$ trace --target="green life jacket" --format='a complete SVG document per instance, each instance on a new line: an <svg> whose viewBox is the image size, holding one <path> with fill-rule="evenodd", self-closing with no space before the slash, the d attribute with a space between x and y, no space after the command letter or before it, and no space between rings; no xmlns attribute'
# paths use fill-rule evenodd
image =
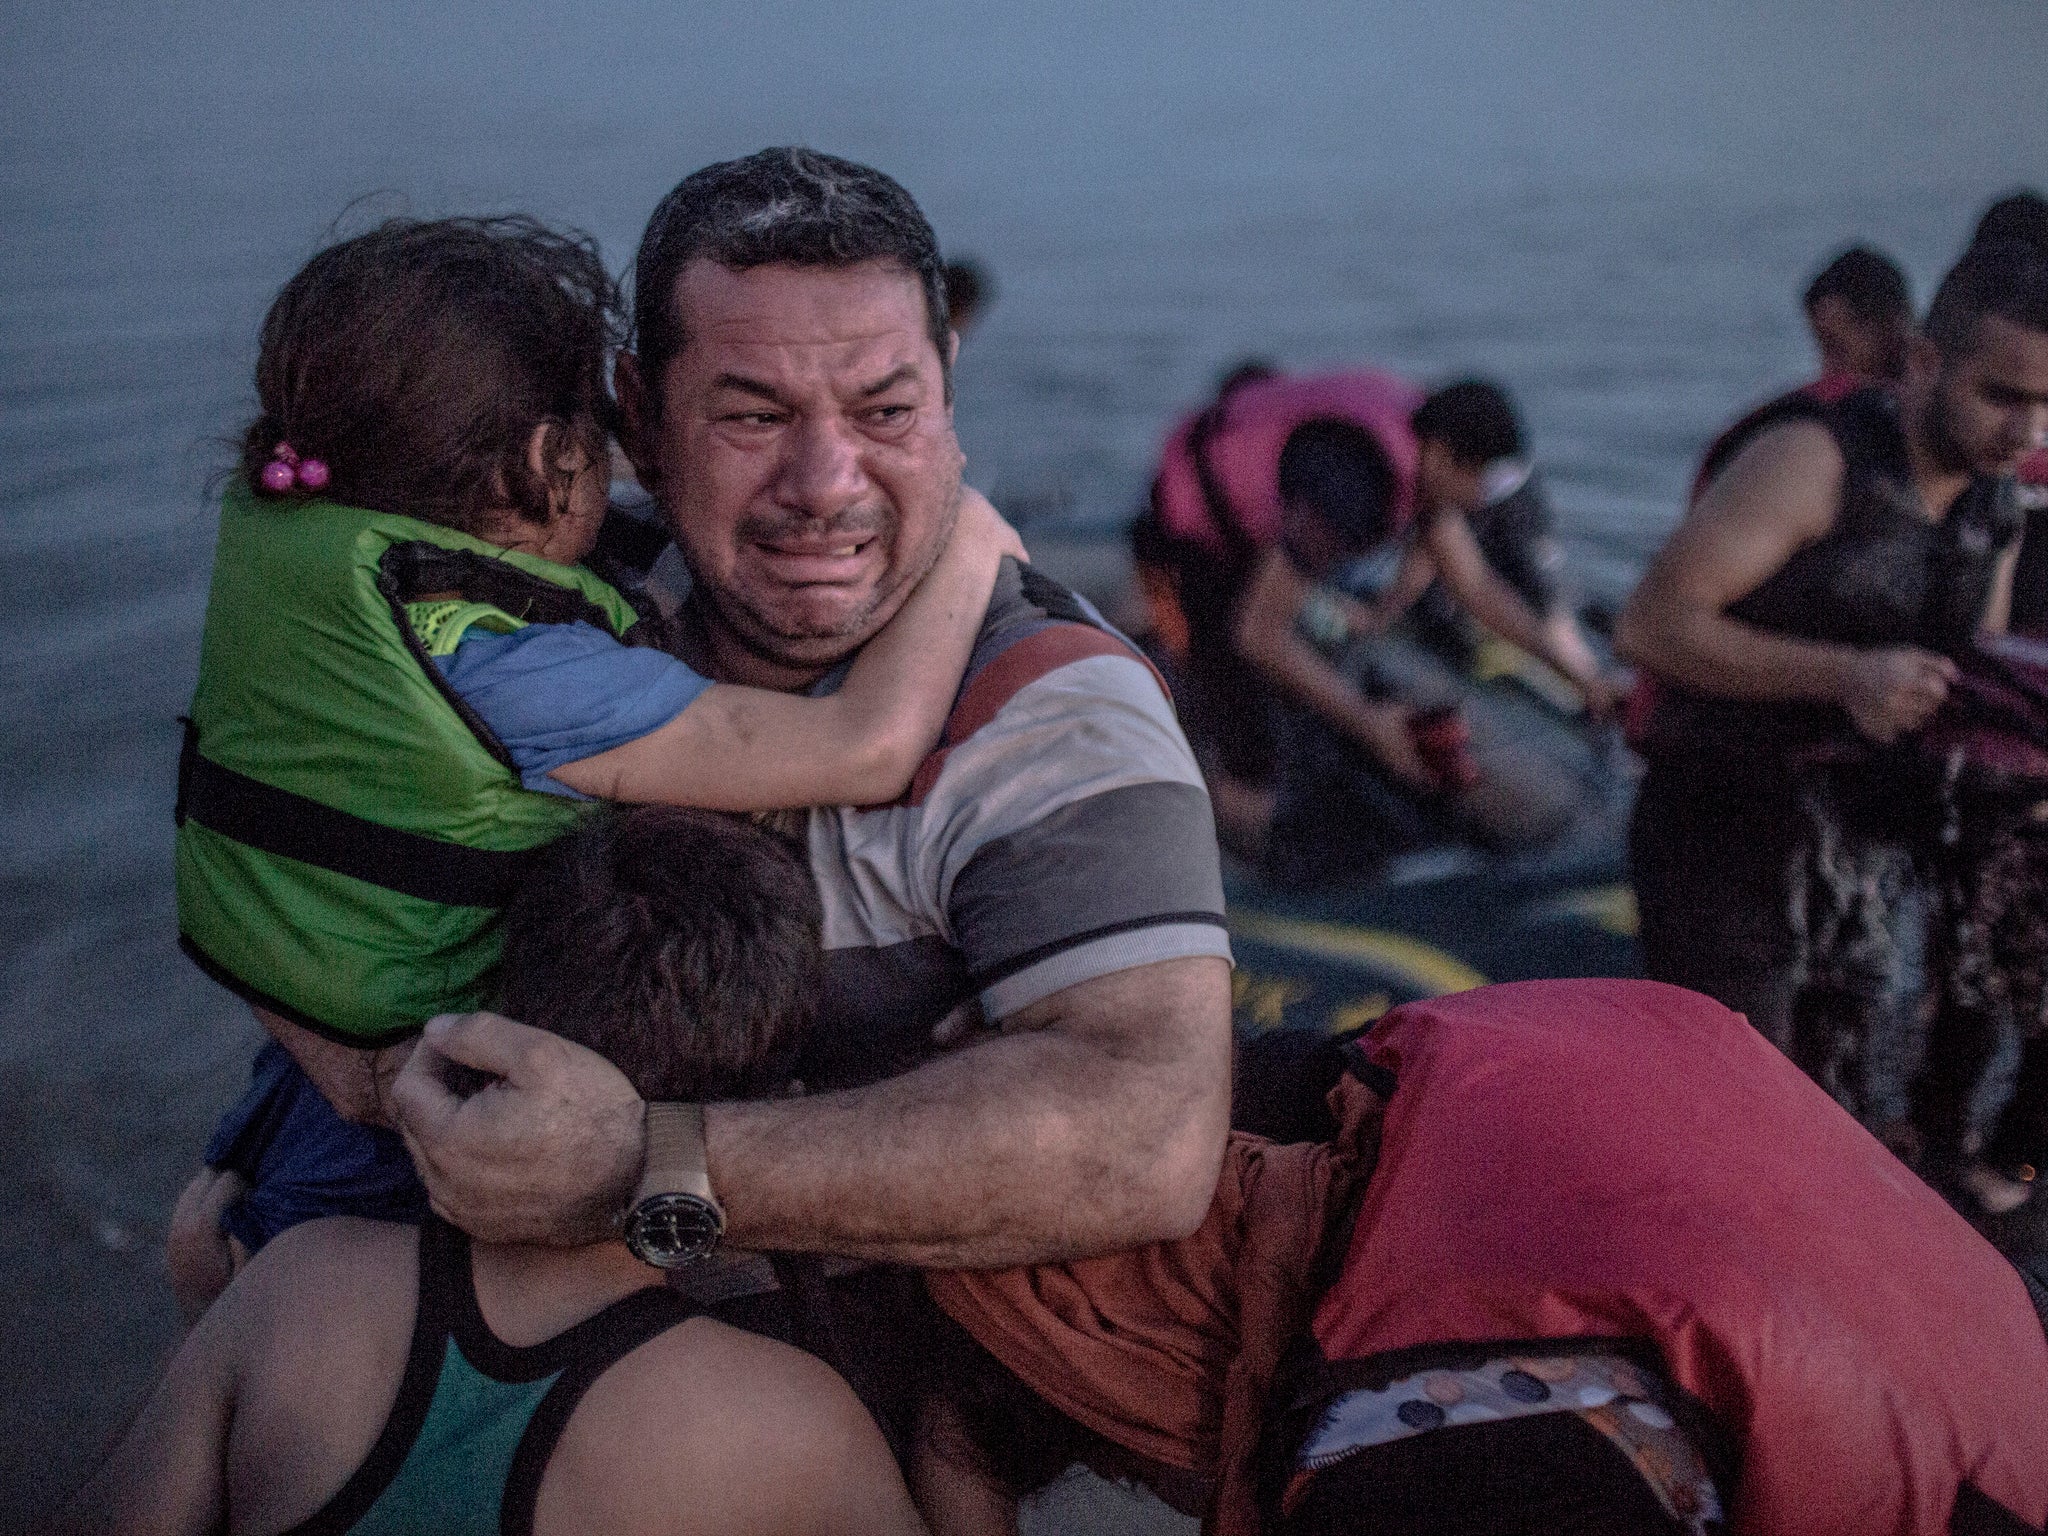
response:
<svg viewBox="0 0 2048 1536"><path fill-rule="evenodd" d="M538 850L576 822L588 803L524 789L505 749L441 677L430 656L450 653L468 627L587 621L625 640L639 617L621 594L588 571L500 548L436 524L322 502L270 503L237 482L225 495L195 694L179 774L176 879L181 944L207 972L251 1002L348 1044L371 1047L405 1037L435 1013L476 1008L499 951L498 915Z"/></svg>

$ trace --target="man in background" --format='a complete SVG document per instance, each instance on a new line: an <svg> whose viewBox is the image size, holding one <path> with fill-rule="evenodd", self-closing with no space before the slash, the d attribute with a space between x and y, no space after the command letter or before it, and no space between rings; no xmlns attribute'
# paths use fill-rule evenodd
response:
<svg viewBox="0 0 2048 1536"><path fill-rule="evenodd" d="M1810 957L1792 916L1794 860L1809 843L1808 770L1830 761L1846 765L1829 790L1837 824L1866 847L1898 851L1891 867L1910 891L1909 808L1892 761L1872 753L1923 727L1944 701L1975 631L2006 626L2018 528L2006 475L2048 432L2048 259L2012 243L1973 248L1942 283L1896 393L1871 389L1785 413L1735 452L1656 556L1622 615L1616 639L1624 655L1654 673L1659 685L1642 744L1649 765L1631 827L1631 855L1648 974L1716 996L1795 1056L1795 1012ZM1855 1105L1878 1130L1901 1132L1917 1061L1908 1042L1863 1040ZM1916 916L1897 906L1878 913L1875 934L1910 972ZM1916 1030L1919 995L1886 1000L1904 1037Z"/></svg>

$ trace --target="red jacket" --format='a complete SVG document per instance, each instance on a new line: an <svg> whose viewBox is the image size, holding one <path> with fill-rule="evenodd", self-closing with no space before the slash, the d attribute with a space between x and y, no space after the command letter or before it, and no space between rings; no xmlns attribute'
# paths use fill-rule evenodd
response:
<svg viewBox="0 0 2048 1536"><path fill-rule="evenodd" d="M1366 1037L1369 1057L1396 1075L1374 1170L1338 1281L1317 1308L1312 1332L1325 1362L1354 1362L1425 1345L1595 1336L1652 1339L1671 1377L1730 1432L1742 1458L1731 1529L1756 1536L1938 1536L1965 1481L2036 1528L2048 1521L2048 1339L2018 1271L1738 1016L1704 997L1652 982L1516 984L1400 1008Z"/></svg>

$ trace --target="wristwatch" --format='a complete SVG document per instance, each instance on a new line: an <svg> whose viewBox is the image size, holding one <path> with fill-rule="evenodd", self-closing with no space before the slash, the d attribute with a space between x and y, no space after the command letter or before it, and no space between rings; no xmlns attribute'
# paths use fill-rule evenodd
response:
<svg viewBox="0 0 2048 1536"><path fill-rule="evenodd" d="M623 1239L636 1258L656 1268L670 1270L701 1261L715 1251L725 1226L724 1212L713 1193L708 1174L702 1105L652 1102L645 1109L646 1149L645 1174L623 1222Z"/></svg>

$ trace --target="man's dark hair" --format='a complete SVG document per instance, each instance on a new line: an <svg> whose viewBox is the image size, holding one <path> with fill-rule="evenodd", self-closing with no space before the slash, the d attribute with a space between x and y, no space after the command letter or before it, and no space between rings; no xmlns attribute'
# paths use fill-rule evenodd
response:
<svg viewBox="0 0 2048 1536"><path fill-rule="evenodd" d="M945 295L949 318L964 318L994 302L996 289L992 278L982 263L970 258L957 258L946 263L943 269Z"/></svg>
<svg viewBox="0 0 2048 1536"><path fill-rule="evenodd" d="M618 295L592 238L577 231L553 231L529 217L395 219L320 251L283 287L263 321L255 373L260 413L243 434L240 471L255 486L279 442L327 465L332 478L322 494L343 503L475 532L480 515L509 501L522 518L543 523L571 477L560 470L539 478L529 467L528 446L535 427L545 426L601 463L613 410L606 384L606 365L621 328Z"/></svg>
<svg viewBox="0 0 2048 1536"><path fill-rule="evenodd" d="M499 1006L507 1015L587 1046L615 1064L648 1101L692 1101L763 1096L786 1082L815 1009L822 965L819 900L802 854L769 831L731 816L667 806L599 810L545 851L506 914Z"/></svg>
<svg viewBox="0 0 2048 1536"><path fill-rule="evenodd" d="M1946 358L1966 355L1974 348L1980 320L1990 315L2031 330L2048 332L2048 252L2017 241L1995 241L1973 245L1945 277L1930 306L1923 330Z"/></svg>
<svg viewBox="0 0 2048 1536"><path fill-rule="evenodd" d="M1386 455L1372 435L1355 423L1333 418L1314 418L1294 428L1283 446L1278 463L1278 493L1282 506L1309 513L1336 533L1350 549L1367 549L1381 541L1390 530L1395 479Z"/></svg>
<svg viewBox="0 0 2048 1536"><path fill-rule="evenodd" d="M1525 440L1518 415L1506 391L1488 380L1465 379L1431 392L1411 416L1411 426L1418 441L1440 441L1461 464L1477 466L1520 455Z"/></svg>
<svg viewBox="0 0 2048 1536"><path fill-rule="evenodd" d="M951 392L949 325L944 271L934 230L910 194L892 178L867 166L802 147L780 147L705 167L680 182L653 211L636 254L633 288L634 331L641 376L656 405L666 367L686 343L674 291L680 274L701 258L740 272L768 265L841 268L878 260L896 262L917 279L922 289L928 333L939 355L948 398Z"/></svg>
<svg viewBox="0 0 2048 1536"><path fill-rule="evenodd" d="M1868 324L1899 322L1910 324L1912 312L1910 291L1904 271L1889 257L1867 246L1854 246L1834 257L1810 282L1802 298L1803 307L1810 311L1822 298L1839 298L1856 320Z"/></svg>
<svg viewBox="0 0 2048 1536"><path fill-rule="evenodd" d="M1972 237L1972 244L2014 241L2032 246L2048 254L2048 198L2033 189L2020 189L1993 202L1983 213Z"/></svg>

